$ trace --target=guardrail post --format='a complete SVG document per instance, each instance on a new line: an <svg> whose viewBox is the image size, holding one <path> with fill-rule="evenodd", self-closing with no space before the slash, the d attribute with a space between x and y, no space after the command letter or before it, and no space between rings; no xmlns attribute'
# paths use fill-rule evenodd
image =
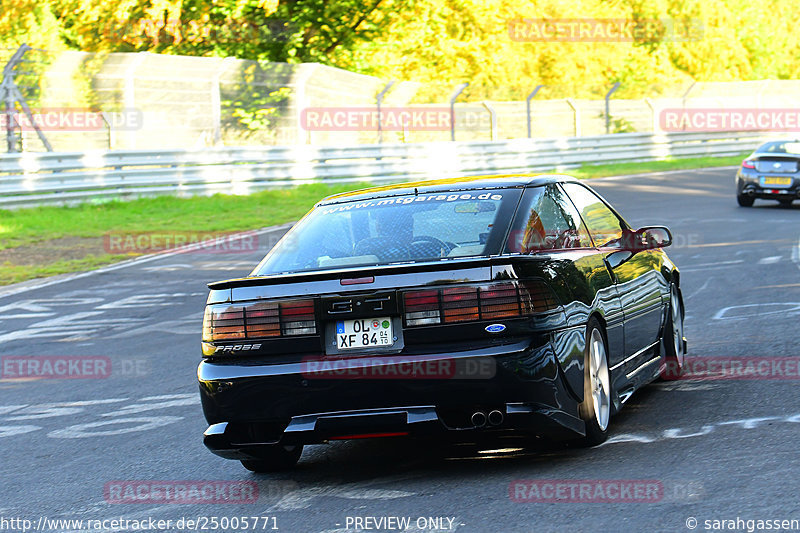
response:
<svg viewBox="0 0 800 533"><path fill-rule="evenodd" d="M567 98L566 102L570 107L573 111L574 119L574 137L581 137L580 120L580 115L579 110L571 98Z"/></svg>
<svg viewBox="0 0 800 533"><path fill-rule="evenodd" d="M616 82L605 96L605 130L606 134L610 134L610 98L613 93L619 88L621 82Z"/></svg>
<svg viewBox="0 0 800 533"><path fill-rule="evenodd" d="M531 125L531 100L534 98L541 88L542 88L546 85L540 84L527 96L526 101L526 106L527 128L527 137L531 138L532 134Z"/></svg>
<svg viewBox="0 0 800 533"><path fill-rule="evenodd" d="M395 83L395 80L392 80L386 84L382 91L380 91L376 98L377 107L378 123L378 131L379 137L378 142L382 144L383 140L382 120L381 107L382 101L384 96L388 91Z"/></svg>
<svg viewBox="0 0 800 533"><path fill-rule="evenodd" d="M464 82L455 89L450 98L450 109L451 131L451 141L455 141L455 116L454 105L455 101L458 97L469 84L468 82Z"/></svg>
<svg viewBox="0 0 800 533"><path fill-rule="evenodd" d="M491 140L496 140L497 134L497 116L495 110L490 106L488 102L484 101L483 100L482 104L485 109L489 112L490 116L491 123L490 128L490 132Z"/></svg>

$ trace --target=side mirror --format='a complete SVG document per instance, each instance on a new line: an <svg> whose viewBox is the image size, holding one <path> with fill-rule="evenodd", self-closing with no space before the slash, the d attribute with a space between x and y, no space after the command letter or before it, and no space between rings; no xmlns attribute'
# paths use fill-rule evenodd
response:
<svg viewBox="0 0 800 533"><path fill-rule="evenodd" d="M638 229L628 235L628 241L626 248L630 250L637 251L663 248L671 245L673 239L670 230L664 226L652 226Z"/></svg>

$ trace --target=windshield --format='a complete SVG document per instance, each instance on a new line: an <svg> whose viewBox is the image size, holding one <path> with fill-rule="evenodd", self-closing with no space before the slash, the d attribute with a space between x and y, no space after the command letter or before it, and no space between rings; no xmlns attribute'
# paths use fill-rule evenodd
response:
<svg viewBox="0 0 800 533"><path fill-rule="evenodd" d="M254 271L253 275L267 275L294 272L333 269L347 267L438 260L496 254L507 227L507 223L521 193L518 189L494 189L423 194L347 202L317 207L292 229L274 248Z"/></svg>

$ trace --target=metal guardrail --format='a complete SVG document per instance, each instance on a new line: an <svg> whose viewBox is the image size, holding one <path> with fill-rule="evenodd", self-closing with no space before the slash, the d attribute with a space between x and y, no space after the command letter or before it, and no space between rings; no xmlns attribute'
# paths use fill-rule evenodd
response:
<svg viewBox="0 0 800 533"><path fill-rule="evenodd" d="M57 153L28 153L0 155L0 208L38 205L76 203L85 201L171 194L182 196L219 193L239 194L312 182L385 182L492 173L507 174L573 168L580 165L645 161L673 157L723 156L735 155L752 149L766 136L760 132L725 133L630 133L588 137L507 140L503 141L357 145L346 147L285 146L281 147L232 147L196 150L124 151Z"/></svg>

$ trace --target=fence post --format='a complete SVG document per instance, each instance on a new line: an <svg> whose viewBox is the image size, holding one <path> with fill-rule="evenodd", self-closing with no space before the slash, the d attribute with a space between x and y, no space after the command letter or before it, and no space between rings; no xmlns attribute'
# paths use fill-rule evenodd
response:
<svg viewBox="0 0 800 533"><path fill-rule="evenodd" d="M616 82L605 96L605 126L606 134L610 134L610 98L613 93L619 88L621 82Z"/></svg>
<svg viewBox="0 0 800 533"><path fill-rule="evenodd" d="M112 126L106 116L106 112L101 112L100 115L105 125L107 132L107 149L112 151L114 144L114 132Z"/></svg>
<svg viewBox="0 0 800 533"><path fill-rule="evenodd" d="M527 130L527 137L531 138L532 134L531 123L531 101L536 95L539 91L545 85L540 84L527 96L526 101Z"/></svg>
<svg viewBox="0 0 800 533"><path fill-rule="evenodd" d="M655 134L658 130L658 121L655 106L652 101L649 97L644 97L644 101L651 111L652 130Z"/></svg>
<svg viewBox="0 0 800 533"><path fill-rule="evenodd" d="M491 125L490 126L490 136L492 141L496 140L497 136L497 116L495 110L490 106L488 102L484 101L483 100L482 104L485 109L489 112L490 116Z"/></svg>
<svg viewBox="0 0 800 533"><path fill-rule="evenodd" d="M215 72L212 80L211 93L211 109L212 113L213 141L215 146L219 145L222 141L221 130L221 89L220 87L221 77L226 68L228 63L235 58L228 56L223 58L218 69Z"/></svg>
<svg viewBox="0 0 800 533"><path fill-rule="evenodd" d="M469 84L468 82L464 82L455 89L450 98L450 109L451 131L451 141L455 141L455 116L454 105L455 101L458 97Z"/></svg>
<svg viewBox="0 0 800 533"><path fill-rule="evenodd" d="M14 129L17 122L14 115L15 104L19 104L47 151L51 152L54 150L39 127L26 101L15 82L15 74L13 69L21 62L26 52L32 49L28 44L22 44L9 60L3 70L3 79L0 85L0 99L3 103L6 124L8 152L13 154L17 151Z"/></svg>
<svg viewBox="0 0 800 533"><path fill-rule="evenodd" d="M307 87L309 81L319 66L319 63L306 63L291 67L294 69L292 85L294 100L294 106L295 116L294 120L296 129L296 144L312 144L312 131L303 129L303 112L309 105L309 101Z"/></svg>
<svg viewBox="0 0 800 533"><path fill-rule="evenodd" d="M570 107L573 111L574 121L574 137L581 137L580 121L580 117L579 110L571 98L567 98L566 102Z"/></svg>
<svg viewBox="0 0 800 533"><path fill-rule="evenodd" d="M690 93L698 82L693 81L689 87L685 92L682 97L682 109L685 117L686 111L686 101ZM682 119L682 129L685 130L687 121Z"/></svg>
<svg viewBox="0 0 800 533"><path fill-rule="evenodd" d="M376 98L378 121L378 130L379 138L378 142L382 145L383 140L382 119L381 106L384 96L395 83L395 80L392 80L386 84L386 85L379 93Z"/></svg>
<svg viewBox="0 0 800 533"><path fill-rule="evenodd" d="M136 70L145 59L148 52L138 52L124 71L124 79L123 108L129 110L136 110L135 87L135 78ZM127 136L129 145L125 148L135 148L137 143L137 138L136 131L129 129Z"/></svg>

